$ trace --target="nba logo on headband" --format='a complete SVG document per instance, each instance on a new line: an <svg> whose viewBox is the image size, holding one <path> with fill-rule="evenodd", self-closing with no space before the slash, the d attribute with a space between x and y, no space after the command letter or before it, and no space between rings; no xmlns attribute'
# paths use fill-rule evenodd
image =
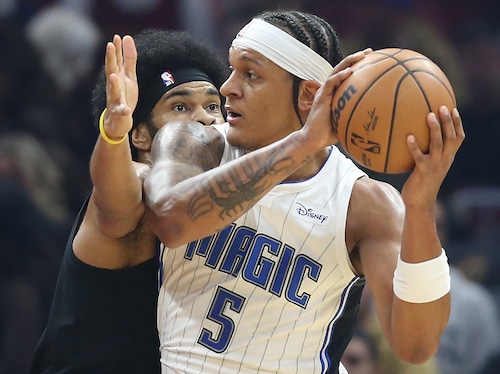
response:
<svg viewBox="0 0 500 374"><path fill-rule="evenodd" d="M169 71L166 71L161 74L161 77L166 87L167 87L175 83L175 80L173 76Z"/></svg>
<svg viewBox="0 0 500 374"><path fill-rule="evenodd" d="M250 24L245 25L238 33L237 32L236 38L238 38L242 37L247 29L249 28Z"/></svg>

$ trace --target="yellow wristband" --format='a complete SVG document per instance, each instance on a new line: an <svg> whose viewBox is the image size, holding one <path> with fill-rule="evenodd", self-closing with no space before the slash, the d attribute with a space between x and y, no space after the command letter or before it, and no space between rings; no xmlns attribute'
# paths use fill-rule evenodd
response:
<svg viewBox="0 0 500 374"><path fill-rule="evenodd" d="M113 140L109 138L105 132L104 127L104 116L107 109L106 107L101 114L100 116L99 123L99 130L102 137L107 143L114 145L120 144L121 143L127 138L128 134L125 134L123 138L119 140Z"/></svg>

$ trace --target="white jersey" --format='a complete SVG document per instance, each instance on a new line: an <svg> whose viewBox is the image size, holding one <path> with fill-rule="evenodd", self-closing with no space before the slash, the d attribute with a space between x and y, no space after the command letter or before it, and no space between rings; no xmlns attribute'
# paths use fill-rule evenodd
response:
<svg viewBox="0 0 500 374"><path fill-rule="evenodd" d="M217 234L175 249L162 250L163 282L159 297L158 322L163 373L338 373L340 357L351 336L364 280L356 275L350 262L345 242L345 224L349 200L354 182L365 174L335 148L331 146L331 152L323 167L316 175L305 181L280 184L274 188L243 216Z"/></svg>

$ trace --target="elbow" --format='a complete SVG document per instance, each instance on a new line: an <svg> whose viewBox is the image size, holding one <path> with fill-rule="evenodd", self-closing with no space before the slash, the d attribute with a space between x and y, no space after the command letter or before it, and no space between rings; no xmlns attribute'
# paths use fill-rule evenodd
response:
<svg viewBox="0 0 500 374"><path fill-rule="evenodd" d="M413 346L409 346L406 344L402 344L397 348L393 350L398 359L407 363L415 365L419 365L423 364L433 357L437 352L439 347L439 343L431 343L421 342L420 344Z"/></svg>
<svg viewBox="0 0 500 374"><path fill-rule="evenodd" d="M185 229L185 225L183 224L182 220L177 218L167 210L158 211L148 207L146 214L146 220L148 225L153 232L164 245L169 248L175 248L184 243L183 241Z"/></svg>
<svg viewBox="0 0 500 374"><path fill-rule="evenodd" d="M125 237L137 228L145 212L144 206L138 206L137 208L126 211L118 211L116 210L111 212L109 209L96 209L95 220L97 229L105 236L118 239Z"/></svg>
<svg viewBox="0 0 500 374"><path fill-rule="evenodd" d="M171 188L161 187L163 183L159 181L159 174L153 170L145 180L143 185L144 189L144 194L146 209L145 216L147 225L158 238L166 247L175 248L181 244L178 238L182 238L182 234L185 230L180 211L182 204L173 192Z"/></svg>

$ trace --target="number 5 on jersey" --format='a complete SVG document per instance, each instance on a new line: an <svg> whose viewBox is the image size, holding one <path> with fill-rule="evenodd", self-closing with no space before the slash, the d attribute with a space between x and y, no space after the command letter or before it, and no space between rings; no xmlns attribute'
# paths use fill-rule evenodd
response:
<svg viewBox="0 0 500 374"><path fill-rule="evenodd" d="M224 352L228 347L235 329L234 321L224 313L227 306L233 311L237 313L241 311L245 301L245 298L219 286L216 291L214 300L211 305L206 318L209 320L214 322L220 326L219 332L213 332L206 328L202 329L198 342L209 349L218 353Z"/></svg>

